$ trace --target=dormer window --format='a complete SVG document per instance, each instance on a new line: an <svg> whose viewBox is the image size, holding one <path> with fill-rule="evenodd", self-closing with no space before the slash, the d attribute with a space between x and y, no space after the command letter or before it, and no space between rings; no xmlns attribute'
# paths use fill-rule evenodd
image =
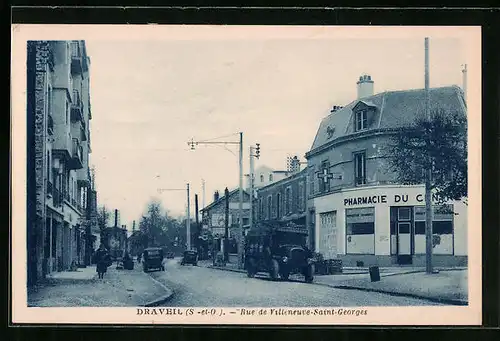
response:
<svg viewBox="0 0 500 341"><path fill-rule="evenodd" d="M355 131L358 131L363 130L367 128L367 122L368 124L367 117L367 111L365 110L360 110L355 113Z"/></svg>

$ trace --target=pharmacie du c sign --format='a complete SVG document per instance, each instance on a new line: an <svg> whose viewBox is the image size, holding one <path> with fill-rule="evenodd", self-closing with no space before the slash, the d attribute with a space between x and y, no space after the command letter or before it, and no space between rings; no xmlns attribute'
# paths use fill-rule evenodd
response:
<svg viewBox="0 0 500 341"><path fill-rule="evenodd" d="M344 206L349 206L369 204L374 204L387 203L387 195L375 195L371 196L367 196L347 198L344 199ZM409 201L410 197L406 194L395 194L393 197L393 203L405 203ZM413 198L418 202L425 202L425 198L423 194L418 194ZM435 196L433 196L433 200L437 200Z"/></svg>

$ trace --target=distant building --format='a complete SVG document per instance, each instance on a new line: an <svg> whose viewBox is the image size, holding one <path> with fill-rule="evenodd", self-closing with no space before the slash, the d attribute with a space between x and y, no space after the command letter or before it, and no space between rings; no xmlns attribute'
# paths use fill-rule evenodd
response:
<svg viewBox="0 0 500 341"><path fill-rule="evenodd" d="M283 179L287 177L290 172L285 170L276 170L267 166L263 165L259 167L254 171L254 188L257 189L268 185L275 182ZM247 177L247 188L249 188L249 182Z"/></svg>
<svg viewBox="0 0 500 341"><path fill-rule="evenodd" d="M291 224L296 225L301 228L308 229L306 218L307 216L307 169L305 169L266 186L262 187L257 190L257 199L254 205L254 210L257 222L272 222L278 225L282 225ZM310 236L314 236L313 230L308 231Z"/></svg>
<svg viewBox="0 0 500 341"><path fill-rule="evenodd" d="M225 196L215 192L213 202L201 210L202 218L202 228L210 230L214 239L216 249L222 251L222 241L225 235ZM235 232L239 225L239 189L235 189L229 192L229 218L228 223L229 227L230 253L237 253L237 237ZM243 191L243 213L242 222L244 226L248 226L250 214L250 196L247 191Z"/></svg>
<svg viewBox="0 0 500 341"><path fill-rule="evenodd" d="M27 237L28 255L27 271L28 285L34 284L50 272L67 270L73 265L82 266L89 263L88 246L91 239L86 230L91 222L89 218L92 213L88 204L92 191L90 185L89 156L91 152L90 123L92 116L90 103L89 76L90 59L87 55L85 41L28 41L27 60L27 166L27 213L28 233Z"/></svg>
<svg viewBox="0 0 500 341"><path fill-rule="evenodd" d="M373 81L369 75L363 75L358 82L358 98L344 107L335 107L322 121L310 150L306 155L308 162L309 221L315 226L315 250L322 253L326 258L341 258L346 266L360 264L385 266L397 264L425 265L425 206L423 185L409 186L398 184L394 173L390 170L383 152L395 129L412 122L417 116L425 113L425 90L421 89L373 93ZM461 202L450 202L444 207L434 207L433 224L434 240L433 261L435 265L463 265L467 263L467 206ZM430 89L431 110L438 109L451 110L467 115L462 89L455 86Z"/></svg>

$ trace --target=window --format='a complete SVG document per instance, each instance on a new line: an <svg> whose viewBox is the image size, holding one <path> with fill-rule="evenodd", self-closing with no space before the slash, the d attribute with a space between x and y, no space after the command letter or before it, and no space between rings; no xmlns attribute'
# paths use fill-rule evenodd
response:
<svg viewBox="0 0 500 341"><path fill-rule="evenodd" d="M358 153L354 154L355 179L355 185L361 185L366 184L366 156L365 152L360 152L362 153Z"/></svg>
<svg viewBox="0 0 500 341"><path fill-rule="evenodd" d="M346 248L347 254L374 254L375 236L374 229L375 215L375 211L373 207L368 208L346 209L346 242L347 246Z"/></svg>
<svg viewBox="0 0 500 341"><path fill-rule="evenodd" d="M259 199L259 215L261 218L262 220L264 217L264 203L262 199L260 197Z"/></svg>
<svg viewBox="0 0 500 341"><path fill-rule="evenodd" d="M453 212L452 205L444 205L442 206L433 206L433 220L432 224L433 230L433 234L453 234ZM416 206L415 209L415 235L425 235L426 233L425 229L426 225L426 215L425 206Z"/></svg>
<svg viewBox="0 0 500 341"><path fill-rule="evenodd" d="M272 196L270 194L267 199L267 216L266 214L267 219L271 219L272 200Z"/></svg>
<svg viewBox="0 0 500 341"><path fill-rule="evenodd" d="M287 214L291 213L291 187L287 187L285 191L285 214Z"/></svg>
<svg viewBox="0 0 500 341"><path fill-rule="evenodd" d="M278 219L282 217L281 206L281 195L279 192L276 197L276 207L277 217Z"/></svg>
<svg viewBox="0 0 500 341"><path fill-rule="evenodd" d="M310 186L309 184L310 191L309 195L313 196L314 194L314 184L315 186L314 177L314 173L310 173L312 174L309 174L309 182Z"/></svg>
<svg viewBox="0 0 500 341"><path fill-rule="evenodd" d="M273 180L273 174L269 174L269 181L272 182Z"/></svg>
<svg viewBox="0 0 500 341"><path fill-rule="evenodd" d="M68 124L69 108L68 102L66 99L65 104L65 119L66 124Z"/></svg>
<svg viewBox="0 0 500 341"><path fill-rule="evenodd" d="M304 188L304 184L303 182L299 182L298 192L298 207L301 212L305 210L305 197Z"/></svg>
<svg viewBox="0 0 500 341"><path fill-rule="evenodd" d="M356 112L355 116L356 118L355 131L359 131L367 128L367 113L365 110L361 110L361 111Z"/></svg>
<svg viewBox="0 0 500 341"><path fill-rule="evenodd" d="M50 172L51 166L51 162L50 153L51 152L47 151L47 178L48 182L51 182L51 170Z"/></svg>
<svg viewBox="0 0 500 341"><path fill-rule="evenodd" d="M263 183L264 181L264 175L260 175L260 182Z"/></svg>

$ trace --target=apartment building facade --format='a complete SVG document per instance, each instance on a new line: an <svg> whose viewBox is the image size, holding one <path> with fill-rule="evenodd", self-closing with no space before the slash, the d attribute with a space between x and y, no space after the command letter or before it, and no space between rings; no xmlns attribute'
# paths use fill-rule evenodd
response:
<svg viewBox="0 0 500 341"><path fill-rule="evenodd" d="M28 45L27 76L27 167L27 220L28 284L32 284L54 271L61 271L90 263L92 223L96 223L95 214L97 194L92 185L89 164L89 156L91 152L90 133L90 121L92 117L90 102L89 62L84 41L29 41Z"/></svg>

